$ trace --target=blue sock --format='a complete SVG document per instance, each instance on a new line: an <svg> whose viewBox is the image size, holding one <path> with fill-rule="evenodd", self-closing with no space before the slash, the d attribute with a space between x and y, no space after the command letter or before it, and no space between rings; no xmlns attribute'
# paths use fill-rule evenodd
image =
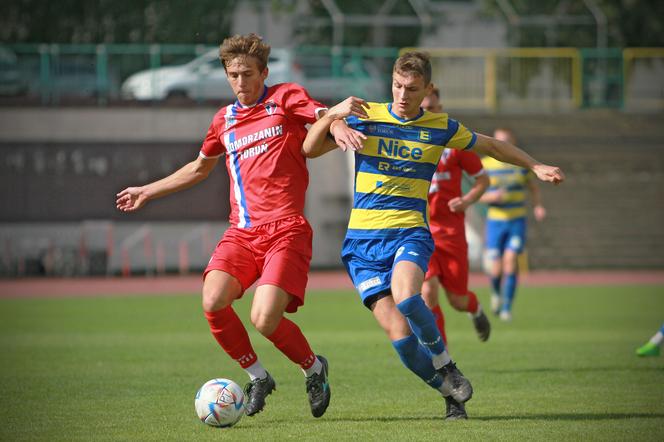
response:
<svg viewBox="0 0 664 442"><path fill-rule="evenodd" d="M664 323L660 329L660 331L663 335L664 334Z"/></svg>
<svg viewBox="0 0 664 442"><path fill-rule="evenodd" d="M392 342L392 344L399 355L404 365L419 377L426 383L437 391L442 384L442 378L435 370L432 363L431 358L427 351L418 341L416 335L412 335Z"/></svg>
<svg viewBox="0 0 664 442"><path fill-rule="evenodd" d="M440 332L437 328L434 315L424 302L420 294L417 294L397 304L397 308L407 319L413 332L422 345L433 355L439 355L446 351Z"/></svg>
<svg viewBox="0 0 664 442"><path fill-rule="evenodd" d="M502 311L511 311L512 305L514 299L517 286L517 273L511 274L504 274L503 297L503 302Z"/></svg>
<svg viewBox="0 0 664 442"><path fill-rule="evenodd" d="M500 296L501 292L501 286L502 278L500 274L499 276L495 277L490 277L491 286L494 293Z"/></svg>

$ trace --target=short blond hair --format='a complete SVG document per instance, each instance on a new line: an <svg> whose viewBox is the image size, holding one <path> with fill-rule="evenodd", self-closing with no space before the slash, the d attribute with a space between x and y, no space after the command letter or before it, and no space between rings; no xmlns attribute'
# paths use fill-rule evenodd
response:
<svg viewBox="0 0 664 442"><path fill-rule="evenodd" d="M420 75L424 80L426 86L431 82L432 72L430 57L427 53L418 51L412 51L404 54L397 59L394 64L393 71L394 72L405 75Z"/></svg>
<svg viewBox="0 0 664 442"><path fill-rule="evenodd" d="M271 47L263 42L262 38L254 33L246 35L235 35L225 39L220 46L219 53L220 59L225 70L229 63L236 58L254 57L258 62L259 71L263 71L267 66Z"/></svg>

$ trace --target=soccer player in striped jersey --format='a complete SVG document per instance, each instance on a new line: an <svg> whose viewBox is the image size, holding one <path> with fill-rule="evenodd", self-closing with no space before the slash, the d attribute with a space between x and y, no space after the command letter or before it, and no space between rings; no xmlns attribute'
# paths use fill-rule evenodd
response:
<svg viewBox="0 0 664 442"><path fill-rule="evenodd" d="M231 305L253 284L257 284L251 308L251 321L255 328L291 361L300 366L306 377L306 388L313 417L321 417L329 405L328 363L324 357L315 355L299 327L284 316L285 312L293 313L303 304L312 250L312 229L303 214L308 177L302 143L306 133L305 125L313 123L327 108L310 97L305 89L296 84L288 83L267 86L269 47L255 34L226 38L220 48L220 58L237 101L220 109L213 118L197 159L165 178L141 187L130 187L118 193L116 204L119 210L130 212L141 208L149 201L190 187L205 179L224 155L230 181L231 195L230 227L220 240L204 272L202 308L213 335L225 352L247 372L250 381L245 388L247 394L246 411L249 417L263 410L267 396L275 389L275 381L265 369L254 350L246 330Z"/></svg>
<svg viewBox="0 0 664 442"><path fill-rule="evenodd" d="M335 148L328 136L331 126L338 120L345 119L349 127L361 131L362 135L351 134L339 147L355 150L355 194L347 232L342 251L342 260L363 302L386 333L405 366L445 397L447 419L466 418L464 403L471 398L473 391L470 383L457 368L446 349L432 313L422 299L421 290L434 244L428 225L428 194L431 180L444 148L471 149L533 170L540 179L557 183L565 178L560 168L542 164L511 144L472 132L447 115L427 112L420 108L423 98L431 92L431 64L427 53L409 52L398 58L394 65L392 77L393 102L389 103L368 103L361 98L350 97L332 108L310 128L303 145L305 151L318 152Z"/></svg>
<svg viewBox="0 0 664 442"><path fill-rule="evenodd" d="M490 180L490 187L482 197L481 202L488 204L485 238L485 264L490 277L492 293L491 298L492 311L504 321L510 321L512 317L512 308L518 282L518 256L523 252L526 242L527 215L526 200L526 189L530 192L533 203L533 215L538 222L545 218L546 211L542 204L540 191L532 173L526 168L502 162L490 157L485 157L481 160ZM516 140L511 130L506 128L499 128L494 131L494 138L513 144Z"/></svg>

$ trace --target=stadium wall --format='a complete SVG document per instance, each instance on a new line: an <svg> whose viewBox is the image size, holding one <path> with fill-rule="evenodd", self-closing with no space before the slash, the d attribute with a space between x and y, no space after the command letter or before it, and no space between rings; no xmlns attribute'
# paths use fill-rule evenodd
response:
<svg viewBox="0 0 664 442"><path fill-rule="evenodd" d="M3 209L0 215L1 228L5 234L9 227L58 223L78 225L89 219L111 220L115 223L191 223L180 231L187 232L205 223L224 222L228 213L228 180L224 168L217 168L214 175L200 186L151 204L144 211L130 215L117 213L113 203L115 193L126 185L137 184L163 176L195 157L215 109L211 108L8 108L0 109L0 199ZM664 129L660 115L636 115L617 112L587 112L551 115L454 115L468 126L482 133L490 133L497 126L509 126L516 132L520 145L543 161L562 166L569 180L561 187L541 186L549 216L544 223L538 224L531 220L529 234L529 255L531 268L664 268L664 233L661 228L664 223ZM343 153L336 152L309 162L311 183L307 201L307 213L315 230L314 263L315 267L336 267L350 204L348 167ZM172 242L175 234L164 233L165 239ZM169 229L154 228L161 233Z"/></svg>

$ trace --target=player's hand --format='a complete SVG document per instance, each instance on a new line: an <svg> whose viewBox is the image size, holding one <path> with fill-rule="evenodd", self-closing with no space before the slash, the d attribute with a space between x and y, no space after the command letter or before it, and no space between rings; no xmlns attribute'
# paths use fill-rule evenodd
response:
<svg viewBox="0 0 664 442"><path fill-rule="evenodd" d="M533 215L534 213L535 220L539 222L544 220L546 216L546 209L541 205L535 205L533 209Z"/></svg>
<svg viewBox="0 0 664 442"><path fill-rule="evenodd" d="M565 176L563 172L560 168L554 166L550 166L542 164L538 164L533 166L532 170L541 181L550 182L556 185L564 181L565 180Z"/></svg>
<svg viewBox="0 0 664 442"><path fill-rule="evenodd" d="M357 151L363 149L363 141L367 139L367 138L362 132L349 128L346 123L340 120L337 120L331 125L330 130L335 139L335 143L339 146L342 151L346 151L349 147L353 151Z"/></svg>
<svg viewBox="0 0 664 442"><path fill-rule="evenodd" d="M460 197L455 197L448 202L448 206L451 212L455 213L460 212L464 212L467 208L470 205Z"/></svg>
<svg viewBox="0 0 664 442"><path fill-rule="evenodd" d="M366 111L369 107L368 103L363 99L351 96L329 109L327 113L327 116L335 120L344 118L350 116L355 116L359 118L368 118L368 115Z"/></svg>
<svg viewBox="0 0 664 442"><path fill-rule="evenodd" d="M498 188L497 190L493 191L486 192L482 198L483 201L487 203L502 203L506 195L506 191L502 188Z"/></svg>
<svg viewBox="0 0 664 442"><path fill-rule="evenodd" d="M116 195L116 206L118 210L125 212L129 212L137 210L144 206L149 199L142 187L130 187L125 189Z"/></svg>

